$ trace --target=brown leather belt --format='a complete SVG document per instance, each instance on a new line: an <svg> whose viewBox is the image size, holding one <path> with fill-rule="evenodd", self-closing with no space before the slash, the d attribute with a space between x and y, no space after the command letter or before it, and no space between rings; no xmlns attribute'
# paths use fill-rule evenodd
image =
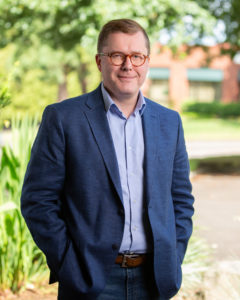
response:
<svg viewBox="0 0 240 300"><path fill-rule="evenodd" d="M116 264L120 264L122 268L123 267L125 268L128 267L136 267L141 265L145 263L147 259L147 255L145 254L119 254L116 259L115 262Z"/></svg>

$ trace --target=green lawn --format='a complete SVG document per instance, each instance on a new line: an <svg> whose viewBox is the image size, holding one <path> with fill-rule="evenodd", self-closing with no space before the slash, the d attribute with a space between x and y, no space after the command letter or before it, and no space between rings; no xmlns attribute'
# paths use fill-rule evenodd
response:
<svg viewBox="0 0 240 300"><path fill-rule="evenodd" d="M182 117L185 136L186 140L240 140L240 120L234 119L230 119L208 118L200 118L183 115Z"/></svg>

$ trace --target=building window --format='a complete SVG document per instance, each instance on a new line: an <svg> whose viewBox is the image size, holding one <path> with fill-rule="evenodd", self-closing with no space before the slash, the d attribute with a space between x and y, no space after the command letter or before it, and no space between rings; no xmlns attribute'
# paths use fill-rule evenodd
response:
<svg viewBox="0 0 240 300"><path fill-rule="evenodd" d="M169 92L168 85L169 81L167 80L162 80L153 79L151 82L149 90L149 98L154 101L160 104L162 104L166 106L168 106L169 95L168 97Z"/></svg>
<svg viewBox="0 0 240 300"><path fill-rule="evenodd" d="M205 102L220 101L221 99L221 83L219 82L211 82L193 81L189 81L189 100L194 101Z"/></svg>
<svg viewBox="0 0 240 300"><path fill-rule="evenodd" d="M151 80L148 94L150 99L158 103L168 106L169 102L169 82L170 72L169 68L150 68L149 72L148 77Z"/></svg>
<svg viewBox="0 0 240 300"><path fill-rule="evenodd" d="M223 71L218 69L200 68L198 69L188 69L187 72L187 77L189 81L189 99L193 101L209 102L219 100L221 100L221 83L223 79Z"/></svg>

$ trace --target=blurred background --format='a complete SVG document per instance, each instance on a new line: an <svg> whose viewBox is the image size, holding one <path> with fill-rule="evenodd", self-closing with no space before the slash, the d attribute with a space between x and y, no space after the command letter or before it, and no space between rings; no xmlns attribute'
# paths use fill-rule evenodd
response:
<svg viewBox="0 0 240 300"><path fill-rule="evenodd" d="M48 272L44 256L34 244L19 210L19 205L22 182L30 154L30 150L45 106L52 103L90 91L100 83L101 78L95 64L96 45L98 34L103 24L114 18L132 18L141 24L146 30L150 37L152 47L149 73L143 88L144 95L165 106L179 111L183 120L187 148L190 158L191 176L195 198L194 230L183 265L183 287L175 299L240 300L240 200L239 196L240 176L240 0L120 0L107 1L103 0L53 0L48 2L41 0L0 0L0 238L0 299L56 299L57 285L48 286Z"/></svg>

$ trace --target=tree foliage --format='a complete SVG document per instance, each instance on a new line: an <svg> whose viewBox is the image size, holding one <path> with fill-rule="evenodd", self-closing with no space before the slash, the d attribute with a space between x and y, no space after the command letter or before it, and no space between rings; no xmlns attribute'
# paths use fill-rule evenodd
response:
<svg viewBox="0 0 240 300"><path fill-rule="evenodd" d="M96 1L88 0L55 0L48 2L41 0L2 0L0 3L0 30L3 35L0 46L5 46L10 42L16 42L21 44L24 48L33 45L36 38L40 40L42 44L47 44L52 48L56 50L61 49L70 51L82 42L83 37L85 37L84 42L91 41L91 45L95 44L98 31L104 23L111 19L124 17L129 18L133 18L143 25L151 36L156 37L161 29L166 28L170 32L174 30L179 34L178 40L182 40L199 37L205 32L210 32L214 24L215 20L211 15L208 10L200 6L197 1L189 0L184 0L184 6L181 0L154 0L150 1L140 0L115 0L110 2L106 0L100 0Z"/></svg>
<svg viewBox="0 0 240 300"><path fill-rule="evenodd" d="M226 51L233 56L240 50L240 17L239 19L240 13L240 0L216 0L212 1L206 0L198 0L199 5L210 12L216 19L222 21L225 27L225 42L229 43L232 46Z"/></svg>
<svg viewBox="0 0 240 300"><path fill-rule="evenodd" d="M122 18L132 18L139 22L147 31L152 41L158 40L161 29L166 29L171 38L168 45L175 47L182 43L197 40L205 33L209 34L214 26L215 18L195 0L184 0L184 6L182 0L114 0L110 2L106 0L54 0L50 1L40 0L0 0L0 30L1 34L0 49L14 42L15 49L13 61L19 61L22 69L19 73L18 80L25 75L28 70L42 69L42 80L53 82L58 86L58 98L61 99L67 96L68 79L72 71L77 73L81 91L85 93L88 89L88 83L86 79L94 62L94 56L96 52L96 46L97 36L103 24L111 19ZM94 69L94 78L98 69Z"/></svg>
<svg viewBox="0 0 240 300"><path fill-rule="evenodd" d="M219 1L218 5L216 10L215 8L215 14L218 18L222 19L225 25L226 39L226 41L230 43L231 45L235 46L233 50L238 51L240 48L240 17L239 19L240 13L240 1L238 0L226 0L228 1L219 0Z"/></svg>

